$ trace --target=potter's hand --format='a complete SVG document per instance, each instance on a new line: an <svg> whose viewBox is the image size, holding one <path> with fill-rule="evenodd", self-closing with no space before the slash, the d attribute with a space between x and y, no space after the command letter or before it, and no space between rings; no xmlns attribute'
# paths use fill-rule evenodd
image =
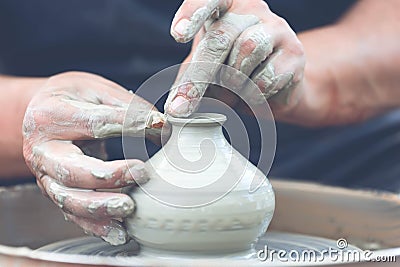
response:
<svg viewBox="0 0 400 267"><path fill-rule="evenodd" d="M77 144L81 144L88 140L102 139L122 135L123 121L129 104L133 99L136 109L126 117L132 119L131 125L125 129L130 135L143 134L146 129L159 129L163 123L163 116L149 103L112 82L92 74L75 72L61 74L49 78L45 85L34 97L27 108L23 124L24 145L23 149L25 159L29 167L37 178L37 182L42 191L46 195L63 210L67 219L76 223L87 232L100 237L114 245L122 244L128 242L128 236L120 221L134 211L134 203L127 195L118 193L94 191L97 189L105 189L118 188L146 181L142 162L138 160L123 160L107 162L84 154Z"/></svg>
<svg viewBox="0 0 400 267"><path fill-rule="evenodd" d="M302 46L300 42L285 20L272 13L266 3L260 0L185 0L176 14L171 27L171 33L178 42L187 42L194 38L191 52L184 63L203 61L217 63L225 63L240 71L252 79L262 92L245 92L244 94L249 100L257 103L280 92L275 98L277 103L285 105L296 100L289 94L302 80L305 61ZM207 87L207 83L189 83L192 81L202 79L201 75L206 76L214 76L219 69L210 65L192 64L180 73L176 84L187 84L172 88L165 107L166 112L174 116L188 116L195 111L200 99L204 94ZM229 82L236 88L243 89L239 79L235 81L235 77L221 77L225 86L230 87ZM225 92L216 92L217 97L225 95ZM210 80L204 77L203 81Z"/></svg>

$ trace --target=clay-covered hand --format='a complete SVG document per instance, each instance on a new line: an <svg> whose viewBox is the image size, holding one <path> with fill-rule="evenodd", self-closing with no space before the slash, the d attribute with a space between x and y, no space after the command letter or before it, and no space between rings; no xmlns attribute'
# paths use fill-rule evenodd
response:
<svg viewBox="0 0 400 267"><path fill-rule="evenodd" d="M114 83L96 75L77 72L71 72L57 75L49 78L45 84L33 98L26 111L23 126L24 145L23 149L25 159L29 167L37 178L37 182L43 193L62 209L66 218L82 227L86 232L100 237L113 245L126 243L129 239L122 223L123 218L132 213L134 209L134 202L125 194L110 192L100 192L95 189L109 189L118 188L147 181L143 166L143 162L136 160L120 160L107 162L84 154L83 150L77 144L118 136L122 134L124 118L131 100L135 105L134 109L130 108L127 117L130 121L125 122L124 131L132 135L143 135L146 129L155 129L153 133L162 126L164 121L163 116L149 103Z"/></svg>
<svg viewBox="0 0 400 267"><path fill-rule="evenodd" d="M286 21L272 12L264 1L260 0L185 0L177 12L171 26L171 34L179 42L188 42L194 38L191 53L183 63L201 62L224 63L238 70L252 79L260 90L255 90L239 94L256 104L263 102L268 98L277 94L274 98L278 106L283 106L296 100L298 94L290 94L302 81L305 63L305 59L302 45L295 34ZM196 110L200 99L206 91L208 84L195 81L208 81L210 76L215 76L219 69L217 64L190 64L181 68L176 84L171 90L165 106L166 112L174 116L184 117L188 116ZM252 90L241 84L244 80L237 77L221 77L225 87L234 88L233 90ZM225 91L216 92L216 97L231 95ZM236 76L229 73L228 76Z"/></svg>

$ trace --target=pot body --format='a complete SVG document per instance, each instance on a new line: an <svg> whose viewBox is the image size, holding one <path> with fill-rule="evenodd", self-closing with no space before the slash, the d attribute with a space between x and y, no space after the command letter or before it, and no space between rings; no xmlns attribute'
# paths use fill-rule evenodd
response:
<svg viewBox="0 0 400 267"><path fill-rule="evenodd" d="M126 222L128 233L133 237L145 248L159 250L197 254L210 254L233 253L250 250L253 244L266 230L272 218L275 206L275 199L273 190L266 176L230 145L223 136L221 124L226 120L225 115L215 114L203 114L199 113L188 119L181 119L173 118L169 120L172 125L172 134L166 145L150 159L146 163L146 170L150 178L149 182L140 187L132 188L130 195L138 205L135 212Z"/></svg>

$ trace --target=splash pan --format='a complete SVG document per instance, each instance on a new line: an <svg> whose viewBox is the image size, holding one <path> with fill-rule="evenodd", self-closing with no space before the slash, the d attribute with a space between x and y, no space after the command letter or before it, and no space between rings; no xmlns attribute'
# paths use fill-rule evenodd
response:
<svg viewBox="0 0 400 267"><path fill-rule="evenodd" d="M372 259L389 262L383 266L398 266L400 259L400 199L398 195L363 191L357 191L306 183L272 180L276 195L276 211L269 230L258 242L253 257L245 259L237 255L222 255L199 258L191 258L186 255L166 255L148 254L141 251L137 243L132 242L124 246L112 247L96 238L85 236L79 228L65 221L57 207L43 197L35 185L27 185L9 188L0 188L0 266L139 266L174 266L178 265L212 266L325 266L333 264L347 266L375 266L376 262L367 262L357 257L371 251ZM327 253L320 257L306 258L320 255L325 250L334 252L330 257Z"/></svg>

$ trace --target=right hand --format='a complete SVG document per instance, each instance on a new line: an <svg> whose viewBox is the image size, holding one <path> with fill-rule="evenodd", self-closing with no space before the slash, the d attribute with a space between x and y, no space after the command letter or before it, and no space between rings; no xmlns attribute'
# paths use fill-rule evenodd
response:
<svg viewBox="0 0 400 267"><path fill-rule="evenodd" d="M111 244L117 245L126 243L129 239L121 221L134 211L134 201L125 194L108 192L99 192L95 189L107 189L118 188L146 181L143 162L136 160L120 160L108 162L87 155L75 144L122 135L125 115L132 100L136 105L132 112L127 118L131 118L130 125L125 124L124 130L131 135L143 135L145 130L153 129L160 130L164 122L164 117L151 104L114 83L96 75L85 73L73 72L56 75L50 78L32 99L26 111L23 126L23 150L26 163L37 179L37 183L44 194L63 210L66 218L82 227L86 232L100 237ZM50 224L53 218L48 218Z"/></svg>
<svg viewBox="0 0 400 267"><path fill-rule="evenodd" d="M236 106L239 102L239 96L254 106L265 104L267 98L273 106L274 110L284 111L296 105L303 91L303 80L305 64L305 57L302 45L294 32L286 21L272 12L267 4L261 0L233 0L219 1L197 0L185 0L175 15L171 28L171 33L177 42L187 42L193 39L191 52L183 63L191 63L182 65L175 83L171 90L165 105L165 112L176 117L187 117L196 111L203 96L207 90L210 95L232 106ZM220 74L221 83L230 90L221 87L211 92L208 88L211 81L217 81L216 76L224 63L238 71L225 71ZM249 77L256 86L246 86L246 81L242 77Z"/></svg>

